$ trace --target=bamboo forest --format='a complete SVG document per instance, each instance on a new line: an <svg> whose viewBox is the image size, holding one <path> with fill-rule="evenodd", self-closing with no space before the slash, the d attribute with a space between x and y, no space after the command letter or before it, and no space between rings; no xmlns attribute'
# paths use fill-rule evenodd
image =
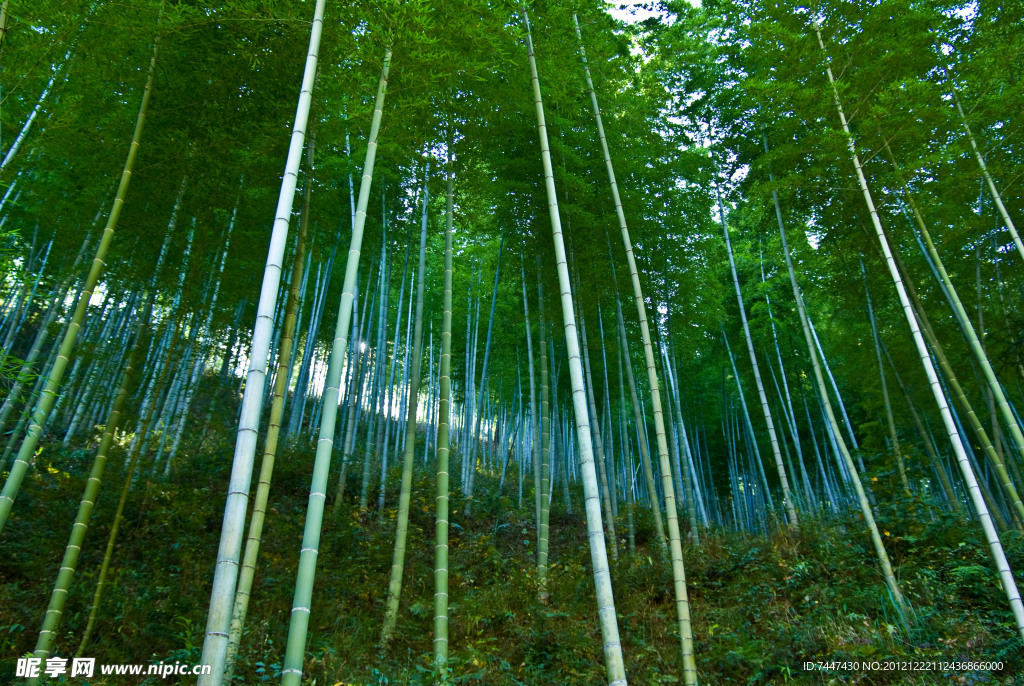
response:
<svg viewBox="0 0 1024 686"><path fill-rule="evenodd" d="M545 685L1024 684L1024 246L1016 224L1024 221L1024 2L1017 0L223 0L0 0L0 683L110 685Z"/></svg>

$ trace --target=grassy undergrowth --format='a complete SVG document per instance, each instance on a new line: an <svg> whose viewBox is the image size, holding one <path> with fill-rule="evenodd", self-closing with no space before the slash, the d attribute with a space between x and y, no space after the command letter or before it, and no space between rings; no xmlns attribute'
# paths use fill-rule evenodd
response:
<svg viewBox="0 0 1024 686"><path fill-rule="evenodd" d="M704 684L1011 684L1024 669L1024 652L976 524L936 510L922 501L901 500L882 507L879 518L899 580L913 609L912 616L898 615L889 598L861 523L853 517L839 521L804 521L799 535L778 532L767 537L712 532L684 550L699 673ZM473 519L458 516L464 501L453 495L450 566L452 683L495 685L603 683L603 664L581 504L569 515L556 497L551 518L551 563L548 603L538 602L531 501L517 508L515 478L499 496L496 479L479 476ZM141 476L130 500L93 645L84 653L99 663L199 662L230 451L218 450L215 458L197 458L170 483ZM304 684L431 684L434 482L422 470L414 482L408 557L396 640L384 650L378 645L394 532L397 472L383 512L361 512L349 499L340 504L337 520L328 512L318 564ZM0 573L0 683L14 683L14 658L32 651L92 454L46 447L24 485L4 537ZM236 677L238 684L278 683L308 489L312 452L290 449L279 458L249 620ZM661 561L649 519L639 514L636 552L629 555L620 521L620 556L612 569L628 676L633 684L681 684L678 635L668 566ZM87 538L55 653L71 657L84 627L120 483L116 453ZM1002 672L836 670L830 673L804 672L804 661L890 661L1002 660ZM1003 538L1012 569L1024 570L1024 543L1011 533ZM72 684L171 684L176 678L127 681L67 679ZM358 491L353 469L347 493Z"/></svg>

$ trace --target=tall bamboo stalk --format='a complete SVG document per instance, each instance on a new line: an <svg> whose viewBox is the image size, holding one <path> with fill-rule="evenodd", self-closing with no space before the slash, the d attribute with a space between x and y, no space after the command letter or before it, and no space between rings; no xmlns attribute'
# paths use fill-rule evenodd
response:
<svg viewBox="0 0 1024 686"><path fill-rule="evenodd" d="M485 351L481 373L481 380L476 403L476 407L483 403L488 386L488 370L497 297L504 240L504 231L500 237L496 269L493 286L487 332L485 342ZM473 500L473 489L475 470L474 465L470 465L465 494L466 501L464 507L463 516L469 517ZM475 447L479 441L482 418L482 413L477 413L471 446Z"/></svg>
<svg viewBox="0 0 1024 686"><path fill-rule="evenodd" d="M666 433L655 360L645 304L627 223L620 196L601 115L589 68L576 14L573 17L582 62L604 160L633 288L646 364L659 460L668 522L669 553L672 563L684 663L684 682L688 685L696 683L696 670L692 655L692 636L690 632L688 602L686 598L685 579L674 494ZM665 536L661 520L660 505L654 495L648 457L643 463L647 474L656 529L663 546ZM617 300L617 311L620 321L620 334L624 335L624 330ZM672 543L673 535L679 548L678 557ZM627 372L632 378L632 369L627 357ZM641 445L641 456L645 455L646 447ZM635 386L631 379L630 386L632 392Z"/></svg>
<svg viewBox="0 0 1024 686"><path fill-rule="evenodd" d="M540 369L540 383L541 399L539 405L540 412L539 475L539 490L538 549L537 565L538 571L538 595L543 602L548 598L546 583L550 528L549 530L551 477L550 471L551 412L547 334L547 326L544 315L544 298L540 256L538 252L537 259L537 269Z"/></svg>
<svg viewBox="0 0 1024 686"><path fill-rule="evenodd" d="M243 540L260 417L265 386L273 323L289 226L311 103L323 23L325 0L316 1L302 81L275 217L251 342L250 363L242 399L240 417L216 562L201 662L211 667L210 673L199 677L198 686L220 686L225 672L229 635Z"/></svg>
<svg viewBox="0 0 1024 686"><path fill-rule="evenodd" d="M311 481L309 501L301 547L282 676L282 686L298 686L301 679L315 572L326 497L326 488L334 439L341 374L347 352L356 279L368 204L391 57L391 51L389 47L385 54L377 92L360 186L356 215L346 268L343 289L324 390L323 407Z"/></svg>
<svg viewBox="0 0 1024 686"><path fill-rule="evenodd" d="M422 202L422 211L415 316L411 345L407 342L412 351L411 368L409 378L405 445L393 557L386 604L386 612L381 637L382 644L386 644L391 640L397 620L408 535L408 526L420 389L423 330L423 315L426 265L426 251L429 193L429 162L425 168Z"/></svg>
<svg viewBox="0 0 1024 686"><path fill-rule="evenodd" d="M778 192L773 187L772 192L783 252L806 344L811 361L817 390L828 425L835 440L843 463L850 474L856 496L878 559L885 583L897 606L905 607L902 594L897 583L865 490L852 458L840 431L827 391L817 351L811 331L805 303L797 281L788 245ZM814 446L819 462L819 467L827 483L827 475L823 468L816 440ZM836 507L836 496L830 486L827 494L831 503ZM767 136L762 134L763 147L768 151ZM813 433L813 427L808 410L809 427ZM775 181L770 171L768 180Z"/></svg>
<svg viewBox="0 0 1024 686"><path fill-rule="evenodd" d="M304 202L293 260L293 278L287 301L271 407L257 487L237 584L229 632L224 681L230 683L232 677L245 623L262 535L283 415L288 382L288 371L292 365L299 304L299 282L303 276L306 239L312 181L311 177L315 138L315 131L307 147L307 177L305 181Z"/></svg>
<svg viewBox="0 0 1024 686"><path fill-rule="evenodd" d="M955 107L959 115L964 129L970 143L971 149L980 168L991 195L1005 226L1006 226L1020 255L1024 260L1024 245L1010 216L1003 202L1002 198L988 169L968 122L956 90L953 89L952 94Z"/></svg>
<svg viewBox="0 0 1024 686"><path fill-rule="evenodd" d="M109 451L120 422L128 392L134 361L152 310L152 294L147 302L144 312L137 322L132 345L123 368L113 405L108 416L68 541L33 655L45 661L49 655L63 616L64 609L74 576L94 505L97 499ZM39 679L29 679L28 684L37 684Z"/></svg>
<svg viewBox="0 0 1024 686"><path fill-rule="evenodd" d="M783 462L773 419L764 388L751 336L746 314L746 310L740 286L728 229L725 219L724 208L721 198L719 197L719 215L727 249L727 254L738 304L739 312L757 389L767 427L773 454L783 493L784 506L789 520L789 525L794 529L798 528L797 514L790 491L789 481Z"/></svg>
<svg viewBox="0 0 1024 686"><path fill-rule="evenodd" d="M55 402L59 388L96 285L105 265L106 256L125 201L140 144L154 82L160 34L156 33L153 48L136 123L116 194L90 269L81 291L73 314L58 350L56 357L31 418L26 436L22 443L0 495L0 531L1 533L13 507L14 499L28 470L29 464L41 437L43 427Z"/></svg>
<svg viewBox="0 0 1024 686"><path fill-rule="evenodd" d="M521 261L521 280L523 299L525 332L527 343L529 381L530 395L530 425L531 461L533 466L535 526L539 552L541 511L540 460L541 441L536 378L533 348L525 273L525 266L522 259L522 254L525 250L525 245L520 253Z"/></svg>
<svg viewBox="0 0 1024 686"><path fill-rule="evenodd" d="M585 321L581 312L580 319L580 326L583 349L583 357L586 376L586 385L588 406L592 423L593 442L596 448L597 464L601 490L604 519L612 554L613 561L618 559L618 553L617 538L608 482L603 438L600 429L600 421L596 406Z"/></svg>
<svg viewBox="0 0 1024 686"><path fill-rule="evenodd" d="M990 394L1021 458L1024 459L1024 436L1006 397L972 323L949 276L917 206L905 185L903 189L913 217L923 239L938 275L951 304L956 318L971 350L979 364ZM1000 456L995 449L987 453L996 471L1005 494L1020 521L1024 522L1024 506ZM886 142L886 146L891 158L893 153Z"/></svg>
<svg viewBox="0 0 1024 686"><path fill-rule="evenodd" d="M861 261L861 270L864 281L868 315L871 326L873 340L880 372L880 386L882 393L890 442L890 449L896 458L898 470L902 486L906 495L910 496L910 487L895 425L886 379L885 369L882 362L881 348L878 330L866 277L863 261Z"/></svg>
<svg viewBox="0 0 1024 686"><path fill-rule="evenodd" d="M847 139L848 147L857 178L887 265L910 328L917 349L940 413L984 533L1010 605L1019 632L1024 638L1024 606L987 506L982 495L945 397L939 385L938 378L900 274L893 259L889 244L881 225L846 118L832 72L819 27L815 21L814 28L819 46L826 57L826 70L837 112Z"/></svg>
<svg viewBox="0 0 1024 686"><path fill-rule="evenodd" d="M442 325L442 339L440 363L440 389L437 444L437 466L435 542L434 601L433 645L434 668L443 674L447 668L448 652L448 615L449 597L448 588L449 476L449 443L451 408L451 351L452 329L453 181L451 150L449 146L446 186L444 281Z"/></svg>
<svg viewBox="0 0 1024 686"><path fill-rule="evenodd" d="M563 239L537 68L528 16L523 5L522 16L526 33L526 40L543 168L561 297L566 348L568 353L573 404L580 451L580 464L583 477L584 499L599 617L603 640L608 686L626 686L626 679L602 524L597 481L583 381L583 375L564 243Z"/></svg>

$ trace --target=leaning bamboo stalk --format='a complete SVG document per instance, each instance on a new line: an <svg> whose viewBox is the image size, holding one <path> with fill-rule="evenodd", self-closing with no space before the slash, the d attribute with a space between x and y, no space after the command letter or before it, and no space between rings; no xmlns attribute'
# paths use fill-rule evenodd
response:
<svg viewBox="0 0 1024 686"><path fill-rule="evenodd" d="M25 387L34 377L31 371L39 356L49 336L49 330L60 310L59 301L63 293L63 288L57 288L58 295L54 299L39 329L21 368L17 374L15 383L8 393L0 410L0 435L3 435L6 424L14 407L21 395Z"/></svg>
<svg viewBox="0 0 1024 686"><path fill-rule="evenodd" d="M788 245L778 192L773 187L772 192L783 252L806 344L811 361L816 385L828 426L835 439L843 463L850 473L859 506L875 550L886 585L897 606L904 607L903 595L896 580L865 490L852 458L840 431L827 391L818 355L811 332L805 303L797 281ZM837 506L837 496L832 492L836 489L829 487L826 493L833 507ZM819 463L819 467L827 482L816 440L813 444ZM766 153L768 149L767 137L763 134L762 139ZM808 409L809 428L814 432ZM774 180L769 171L769 181Z"/></svg>
<svg viewBox="0 0 1024 686"><path fill-rule="evenodd" d="M537 122L542 161L561 297L566 348L569 358L573 405L579 444L588 534L600 623L604 645L604 652L607 677L610 686L626 686L626 679L602 524L597 481L583 381L582 368L564 243L563 239L537 68L529 22L524 5L522 12Z"/></svg>
<svg viewBox="0 0 1024 686"><path fill-rule="evenodd" d="M593 440L596 450L598 473L601 487L603 511L613 560L618 560L618 550L614 516L612 512L611 498L608 483L603 438L600 431L600 422L596 407L588 343L584 316L580 314L580 326L582 341L588 405L593 424L592 426Z"/></svg>
<svg viewBox="0 0 1024 686"><path fill-rule="evenodd" d="M669 539L674 525L678 539L678 527L665 426L655 360L645 304L627 223L619 192L599 106L589 68L577 18L574 13L574 26L603 156L627 261L638 317L649 383L652 410L655 422L656 442L663 484L667 482L668 488L663 488L666 501L666 517L676 523L669 522ZM688 602L685 597L685 575L682 562L681 546L677 562L670 540L668 549L672 561L681 633L685 684L696 683L696 673L692 658L692 635L690 635ZM652 512L660 541L664 547L665 537L659 504L654 490L649 456L643 461L652 503ZM627 371L630 377L630 391L635 393L632 378L632 366L627 356ZM624 336L624 326L621 320L621 309L617 302L617 314L620 321L620 335ZM642 458L646 453L646 447L641 444Z"/></svg>
<svg viewBox="0 0 1024 686"><path fill-rule="evenodd" d="M60 385L79 332L83 324L86 310L100 276L105 266L105 260L124 204L135 163L152 91L159 48L159 35L157 33L135 127L115 198L88 274L77 302L75 310L61 343L55 361L31 418L27 434L19 450L0 495L0 531L1 533L13 507L14 499L28 470L29 464L41 437L43 427L55 402Z"/></svg>
<svg viewBox="0 0 1024 686"><path fill-rule="evenodd" d="M1002 198L988 169L968 122L955 88L952 92L955 107L961 119L962 124L969 141L972 151L985 179L987 186L1004 224L1007 228L1020 255L1024 260L1024 245L1010 216L1003 202Z"/></svg>
<svg viewBox="0 0 1024 686"><path fill-rule="evenodd" d="M882 358L878 329L866 277L863 261L861 261L861 270L864 281L867 309L878 364L880 372L880 384L885 410L890 442L890 448L897 461L898 472L905 495L910 495L910 487L895 425Z"/></svg>
<svg viewBox="0 0 1024 686"><path fill-rule="evenodd" d="M237 582L256 447L257 436L267 373L267 362L284 255L308 120L323 24L325 0L317 0L311 27L310 38L284 174L281 185L252 338L249 369L243 394L240 418L216 562L201 662L211 667L210 674L199 677L198 686L221 686L225 670L231 618Z"/></svg>
<svg viewBox="0 0 1024 686"><path fill-rule="evenodd" d="M871 195L859 156L844 113L830 65L826 60L826 69L835 105L845 134L852 163L883 254L911 331L917 349L940 413L984 533L1010 605L1020 635L1024 638L1024 606L987 506L984 501L977 480L969 462L960 436L939 383L937 375L901 277L894 260ZM814 27L819 46L824 54L825 48L819 27L815 21Z"/></svg>
<svg viewBox="0 0 1024 686"><path fill-rule="evenodd" d="M326 487L334 441L341 373L347 352L352 318L352 307L373 172L392 51L388 48L385 54L378 86L361 181L354 228L352 235L324 392L319 434L314 460L309 500L301 548L282 675L282 686L298 686L301 679L315 572L326 497Z"/></svg>
<svg viewBox="0 0 1024 686"><path fill-rule="evenodd" d="M1024 436L1010 406L981 342L944 265L916 204L904 185L904 191L917 227L921 234L933 263L952 305L956 317L970 348L981 368L984 379L1019 455L1024 459ZM999 482L1007 498L1020 521L1024 522L1024 505L1014 485L998 452L994 450L986 451L999 478Z"/></svg>
<svg viewBox="0 0 1024 686"><path fill-rule="evenodd" d="M94 506L98 495L109 452L123 412L133 368L133 363L152 310L152 294L136 326L134 341L126 359L113 405L107 419L97 452L79 506L58 574L33 655L45 661L49 655L63 616L64 609ZM29 684L38 684L38 679L29 679Z"/></svg>
<svg viewBox="0 0 1024 686"><path fill-rule="evenodd" d="M225 683L231 681L245 623L262 535L283 416L288 383L287 371L292 365L299 304L299 281L304 271L305 244L308 225L314 140L314 134L307 147L307 177L305 182L304 201L292 268L295 275L288 296L273 396L259 477L234 599L225 663Z"/></svg>

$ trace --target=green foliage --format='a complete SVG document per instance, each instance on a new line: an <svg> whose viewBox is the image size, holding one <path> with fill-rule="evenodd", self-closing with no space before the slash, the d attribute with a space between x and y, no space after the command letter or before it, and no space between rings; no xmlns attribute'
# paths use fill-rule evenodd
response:
<svg viewBox="0 0 1024 686"><path fill-rule="evenodd" d="M720 331L738 327L715 210L721 189L757 351L775 363L773 321L808 459L811 453L799 397L815 398L773 214L772 191L779 193L799 281L859 437L885 540L912 610L898 611L878 577L856 518L819 521L805 513L799 538L714 533L686 555L699 668L707 684L819 683L797 660L992 658L1011 664L1005 675L970 675L976 684L1024 670L1023 657L975 524L936 507L934 479L903 404L893 404L915 497L903 497L882 414L878 372L864 308L864 288L871 291L883 338L928 423L932 404L857 193L806 6L745 0L664 1L662 15L629 27L614 20L599 1L529 2L565 230L596 377L602 344L608 345L610 386L617 387L612 310L629 277L609 264L622 258L573 31L572 14L579 16L650 311L678 357L685 418L704 439L719 495L728 477L719 425L736 402ZM19 275L4 249L52 232L55 248L44 286L66 275L84 236L95 235L124 158L153 40L161 38L155 90L133 184L104 277L110 295L142 292L173 213L168 266L157 280L157 320L189 329L210 306L211 274L236 219L210 340L214 362L235 327L240 348L255 314L255 274L262 271L313 4L296 0L60 2L12 3L12 25L0 47L4 70L0 139L6 149L38 104L40 118L0 180L21 190L4 208L0 250L5 299ZM523 255L532 313L560 321L550 303L533 303L537 277L555 294L529 83L517 3L462 0L439 3L370 0L328 4L314 102L317 154L299 181L311 184L310 255L320 265L349 237L349 181L365 151L374 90L386 46L394 55L364 253L399 261L416 218L418 177L428 156L435 168L452 153L456 186L453 378L464 381L466 297L476 278L486 312L500 234L506 246L496 312L490 393L504 405L526 360L518 258ZM956 370L967 377L972 363L901 211L902 182L919 198L954 281L975 292L989 355L1018 405L1023 271L997 222L949 99L955 87L1013 216L1021 217L1024 45L1021 3L862 0L813 6L884 224ZM395 512L360 513L344 502L323 540L306 674L319 683L598 683L602 679L582 523L554 506L547 606L537 602L531 517L482 473L472 521L452 522L452 663L442 671L430 663L433 486L423 475L414 484L407 583L397 642L383 655L375 649ZM139 479L93 655L105 661L197 660L238 400L210 373L203 377L193 414L213 413L210 429L187 433L174 480ZM0 571L0 680L9 678L9 658L30 649L44 593L82 482L92 437L69 452L45 443L8 531ZM300 437L279 459L254 605L237 671L239 684L277 682L308 480L309 454ZM628 671L633 683L675 683L677 642L670 582L657 554L650 512L636 512L637 554L613 569ZM82 625L111 508L108 486L96 514L57 652L68 651ZM443 179L438 173L431 189L428 284L440 282ZM336 259L318 343L329 342L345 259ZM24 332L0 360L0 390L9 386L26 343ZM85 366L118 352L99 340L75 353ZM937 675L871 675L875 683L944 683ZM1024 564L1024 543L1011 531L1004 541L1012 569ZM440 289L427 293L427 312L440 332ZM363 257L361 293L376 279ZM109 479L116 485L122 450L115 448ZM397 313L397 279L392 279L391 323ZM985 398L970 386L971 401L983 413ZM555 394L567 398L567 374Z"/></svg>

